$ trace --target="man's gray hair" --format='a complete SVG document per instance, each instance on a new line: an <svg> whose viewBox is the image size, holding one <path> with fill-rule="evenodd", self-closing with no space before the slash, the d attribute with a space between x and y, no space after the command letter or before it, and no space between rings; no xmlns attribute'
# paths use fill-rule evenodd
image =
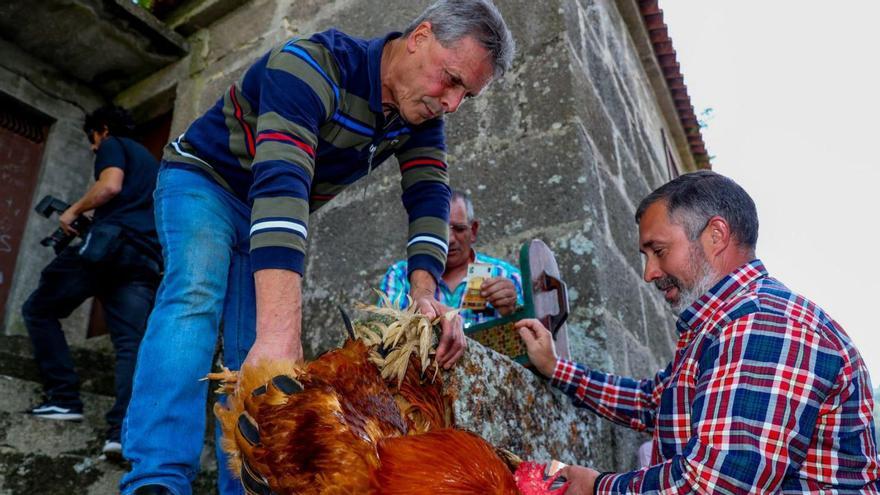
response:
<svg viewBox="0 0 880 495"><path fill-rule="evenodd" d="M755 203L745 190L730 178L707 170L682 175L660 187L643 199L635 215L636 224L640 222L642 216L651 205L659 201L666 201L667 211L670 219L683 227L690 241L696 241L714 215L720 216L728 222L732 235L740 245L752 249L756 247L759 224Z"/></svg>
<svg viewBox="0 0 880 495"><path fill-rule="evenodd" d="M467 220L470 222L475 219L474 214L474 210L471 198L467 193L461 190L457 189L453 189L450 200L450 204L456 200L460 200L464 203L466 211L467 216Z"/></svg>
<svg viewBox="0 0 880 495"><path fill-rule="evenodd" d="M496 6L489 0L438 0L427 9L407 27L404 36L408 35L415 30L418 25L426 21L431 23L433 35L445 48L469 35L489 52L492 60L495 78L501 77L511 67L515 51L515 42L511 33Z"/></svg>

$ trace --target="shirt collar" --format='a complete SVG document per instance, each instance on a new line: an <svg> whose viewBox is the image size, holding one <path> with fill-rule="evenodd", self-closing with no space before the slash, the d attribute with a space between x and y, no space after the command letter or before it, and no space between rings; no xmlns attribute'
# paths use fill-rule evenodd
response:
<svg viewBox="0 0 880 495"><path fill-rule="evenodd" d="M454 292L461 284L466 282L467 276L454 288L450 288L441 277L439 281L439 285L446 288L450 292ZM475 249L471 248L471 251L469 259L469 263L474 263L477 258L477 253Z"/></svg>
<svg viewBox="0 0 880 495"><path fill-rule="evenodd" d="M370 87L369 106L370 110L376 113L383 113L382 98L381 65L381 58L384 47L387 42L402 36L401 32L391 32L382 37L373 39L368 42L367 54L368 64L368 75L370 83Z"/></svg>
<svg viewBox="0 0 880 495"><path fill-rule="evenodd" d="M755 259L741 266L724 277L690 306L681 313L676 325L679 332L696 331L709 319L722 304L754 281L770 276L761 260Z"/></svg>

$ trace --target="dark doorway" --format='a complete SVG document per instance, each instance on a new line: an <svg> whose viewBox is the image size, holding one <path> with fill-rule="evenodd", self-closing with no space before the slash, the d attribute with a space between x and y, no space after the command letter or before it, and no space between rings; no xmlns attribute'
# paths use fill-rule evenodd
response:
<svg viewBox="0 0 880 495"><path fill-rule="evenodd" d="M164 114L138 125L135 130L135 138L149 150L157 160L161 160L164 147L168 144L172 121L172 113L168 112Z"/></svg>
<svg viewBox="0 0 880 495"><path fill-rule="evenodd" d="M6 303L8 298L19 249L28 217L31 211L32 197L38 180L47 129L51 120L8 96L0 94L0 321L4 320Z"/></svg>

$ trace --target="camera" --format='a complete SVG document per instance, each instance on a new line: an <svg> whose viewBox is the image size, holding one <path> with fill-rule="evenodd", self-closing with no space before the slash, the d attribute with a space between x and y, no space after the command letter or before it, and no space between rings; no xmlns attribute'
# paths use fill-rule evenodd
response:
<svg viewBox="0 0 880 495"><path fill-rule="evenodd" d="M53 213L61 214L69 208L69 204L48 194L41 199L35 208L37 213L46 218L50 218ZM52 247L55 253L58 254L66 248L78 234L69 234L59 227L50 235L41 240L40 244L47 247ZM91 219L84 215L80 215L71 223L71 227L77 231L81 237L86 234L91 225Z"/></svg>

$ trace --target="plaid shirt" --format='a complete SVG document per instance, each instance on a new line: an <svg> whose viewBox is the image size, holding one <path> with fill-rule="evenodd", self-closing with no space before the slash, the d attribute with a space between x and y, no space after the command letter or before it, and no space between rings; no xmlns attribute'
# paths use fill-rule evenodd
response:
<svg viewBox="0 0 880 495"><path fill-rule="evenodd" d="M390 267L383 278L379 289L389 297L391 301L400 304L404 309L408 304L407 297L410 289L407 268L407 261L399 261ZM521 275L520 271L512 265L502 260L480 253L475 253L474 262L492 265L491 277L506 277L513 281L517 294L517 306L524 304L523 299ZM450 308L460 308L466 286L466 278L452 290L441 278L438 285L439 295L439 301ZM461 317L464 328L493 319L502 317L489 303L487 312L476 312L469 310L464 310L459 313Z"/></svg>
<svg viewBox="0 0 880 495"><path fill-rule="evenodd" d="M652 379L636 380L601 373L562 359L558 362L551 382L573 398L574 403L637 430L653 432L652 466L636 471L602 476L595 493L880 493L880 459L877 454L872 419L873 403L867 369L846 333L818 307L768 276L762 263L757 259L732 272L681 314L677 326L680 335L674 360Z"/></svg>

